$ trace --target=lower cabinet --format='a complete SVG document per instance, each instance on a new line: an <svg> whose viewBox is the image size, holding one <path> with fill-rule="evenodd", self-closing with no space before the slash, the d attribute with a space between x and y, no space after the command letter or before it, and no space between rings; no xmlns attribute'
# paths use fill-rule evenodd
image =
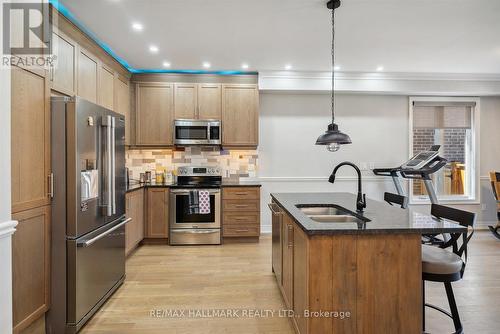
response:
<svg viewBox="0 0 500 334"><path fill-rule="evenodd" d="M283 239L282 248L282 290L286 305L289 309L293 309L294 298L293 293L294 284L293 280L294 268L294 260L293 256L294 250L294 245L293 241L294 235L294 224L292 220L289 216L285 214L283 219L282 230Z"/></svg>
<svg viewBox="0 0 500 334"><path fill-rule="evenodd" d="M126 217L133 219L125 226L126 243L126 247L125 251L127 255L133 250L144 237L144 189L139 189L134 191L133 191L126 194Z"/></svg>
<svg viewBox="0 0 500 334"><path fill-rule="evenodd" d="M42 316L49 309L50 303L50 223L50 205L40 207L16 213L12 215L12 219L17 220L18 224L12 240L12 258L13 318L14 333L20 332Z"/></svg>
<svg viewBox="0 0 500 334"><path fill-rule="evenodd" d="M251 187L229 187L223 188L222 197L222 221L223 237L229 238L234 237L260 237L260 187Z"/></svg>
<svg viewBox="0 0 500 334"><path fill-rule="evenodd" d="M152 187L147 189L147 200L146 198L147 208L145 236L147 238L155 238L164 239L168 238L169 203L169 188L156 188Z"/></svg>

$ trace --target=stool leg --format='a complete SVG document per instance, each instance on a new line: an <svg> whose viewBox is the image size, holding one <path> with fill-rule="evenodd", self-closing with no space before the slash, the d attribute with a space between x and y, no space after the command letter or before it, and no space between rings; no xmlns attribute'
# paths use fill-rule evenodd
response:
<svg viewBox="0 0 500 334"><path fill-rule="evenodd" d="M422 280L422 330L425 334L425 326L426 328L425 319L426 321L425 312L425 280Z"/></svg>
<svg viewBox="0 0 500 334"><path fill-rule="evenodd" d="M462 326L459 315L454 295L452 287L450 282L445 282L444 284L452 316L456 332L457 333L462 333Z"/></svg>

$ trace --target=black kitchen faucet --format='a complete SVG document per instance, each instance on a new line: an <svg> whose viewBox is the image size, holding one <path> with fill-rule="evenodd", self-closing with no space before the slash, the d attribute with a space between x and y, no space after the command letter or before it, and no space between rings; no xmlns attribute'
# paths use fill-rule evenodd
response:
<svg viewBox="0 0 500 334"><path fill-rule="evenodd" d="M329 178L329 183L334 183L337 170L341 167L345 165L351 166L352 167L356 170L358 178L358 190L356 203L356 207L358 212L363 212L366 207L366 195L362 193L362 178L360 169L354 164L350 162L346 161L337 165L334 169L332 173Z"/></svg>

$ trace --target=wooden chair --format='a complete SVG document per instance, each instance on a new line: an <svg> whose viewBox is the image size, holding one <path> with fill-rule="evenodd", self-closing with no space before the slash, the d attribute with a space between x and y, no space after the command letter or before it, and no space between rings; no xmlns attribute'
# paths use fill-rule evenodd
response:
<svg viewBox="0 0 500 334"><path fill-rule="evenodd" d="M453 319L455 329L455 333L463 333L463 329L455 299L451 283L462 279L467 261L467 246L474 232L473 227L475 219L475 214L470 212L460 210L432 203L431 214L439 219L448 219L468 228L467 232L463 233L452 233L450 239L438 247L427 245L422 245L422 284L423 306L423 329L425 333L425 307L429 307L438 311ZM425 281L440 282L444 284L451 313L437 306L425 303ZM451 247L451 251L446 249Z"/></svg>
<svg viewBox="0 0 500 334"><path fill-rule="evenodd" d="M500 227L500 198L499 200L500 194L500 172L496 172L492 171L494 172L490 172L490 179L493 193L497 203L497 218L498 222L497 222L496 226L488 226L493 235L499 239L500 239L500 235L499 231Z"/></svg>

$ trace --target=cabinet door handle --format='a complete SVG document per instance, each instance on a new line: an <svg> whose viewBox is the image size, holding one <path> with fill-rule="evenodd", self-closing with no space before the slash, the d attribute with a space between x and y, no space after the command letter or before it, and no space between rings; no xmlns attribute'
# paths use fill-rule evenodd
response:
<svg viewBox="0 0 500 334"><path fill-rule="evenodd" d="M281 215L281 212L277 204L273 203L268 203L268 206L274 216L275 214L276 216ZM276 207L276 211L275 209Z"/></svg>
<svg viewBox="0 0 500 334"><path fill-rule="evenodd" d="M48 190L49 188L48 194L49 198L53 198L54 196L54 177L53 173L50 173L48 176Z"/></svg>
<svg viewBox="0 0 500 334"><path fill-rule="evenodd" d="M249 230L247 229L240 229L236 230L236 232L249 232Z"/></svg>
<svg viewBox="0 0 500 334"><path fill-rule="evenodd" d="M235 205L236 208L246 208L250 205Z"/></svg>
<svg viewBox="0 0 500 334"><path fill-rule="evenodd" d="M244 196L248 194L245 192L237 192L233 194L240 196Z"/></svg>
<svg viewBox="0 0 500 334"><path fill-rule="evenodd" d="M287 225L288 231L288 248L292 248L293 246L293 226L291 225Z"/></svg>

